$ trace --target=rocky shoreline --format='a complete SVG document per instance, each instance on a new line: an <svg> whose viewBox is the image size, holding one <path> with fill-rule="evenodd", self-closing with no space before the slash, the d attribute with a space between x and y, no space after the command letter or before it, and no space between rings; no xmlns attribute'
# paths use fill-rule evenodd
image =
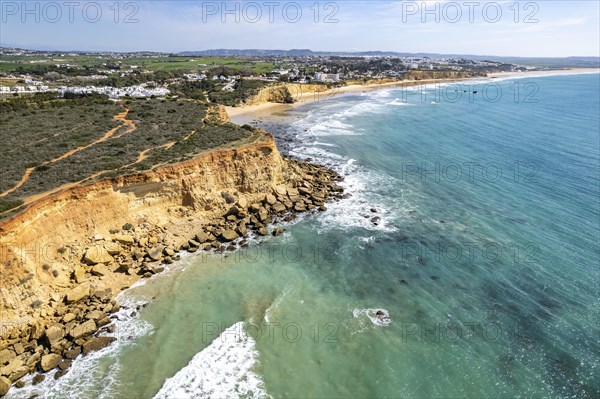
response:
<svg viewBox="0 0 600 399"><path fill-rule="evenodd" d="M121 290L128 288L137 280L162 272L165 266L179 259L179 252L225 252L249 245L246 238L250 236L282 235L284 229L276 226L277 221L292 221L298 213L326 210L326 202L343 198L343 188L337 184L344 179L335 172L318 165L287 159L286 162L296 178L277 186L257 200L234 193L221 192L226 211L217 215L208 223L197 225L192 217L179 226L161 226L149 223L127 224L107 235L96 234L85 241L58 250L82 255L70 277L72 287L62 295L54 294L49 304L42 304L29 324L0 329L0 396L4 396L13 385L17 389L26 385L22 378L31 373L36 373L31 382L35 385L47 378L58 379L66 373L74 359L110 345L116 338L110 336L115 330L116 313L121 307L115 298ZM115 289L96 290L97 282L113 279ZM275 222L275 229L268 229Z"/></svg>

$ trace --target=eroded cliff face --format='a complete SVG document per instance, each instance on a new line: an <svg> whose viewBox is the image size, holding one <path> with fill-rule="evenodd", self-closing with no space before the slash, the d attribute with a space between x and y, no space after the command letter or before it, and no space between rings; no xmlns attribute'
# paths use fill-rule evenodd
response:
<svg viewBox="0 0 600 399"><path fill-rule="evenodd" d="M87 248L99 237L111 237L111 230L120 229L126 224L156 226L164 227L162 240L168 241L177 249L185 239L182 231L222 216L228 206L223 194L252 203L285 182L293 182L297 176L293 164L282 159L271 136L265 134L254 142L234 148L212 151L186 162L167 166L142 174L103 181L69 190L32 204L27 210L0 224L0 282L0 312L3 323L21 324L51 312L53 306L62 301L64 292L73 287L72 278ZM134 277L119 274L110 281L99 282L98 290L109 286L119 291L119 278L126 287Z"/></svg>
<svg viewBox="0 0 600 399"><path fill-rule="evenodd" d="M291 103L297 97L303 94L312 93L320 93L328 90L327 85L313 84L283 83L269 86L263 88L254 96L245 101L245 105L254 105L268 102L281 103Z"/></svg>

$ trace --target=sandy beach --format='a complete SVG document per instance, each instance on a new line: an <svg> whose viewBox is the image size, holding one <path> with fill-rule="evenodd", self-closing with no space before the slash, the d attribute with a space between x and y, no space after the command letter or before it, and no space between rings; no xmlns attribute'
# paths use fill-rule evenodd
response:
<svg viewBox="0 0 600 399"><path fill-rule="evenodd" d="M258 119L267 117L276 119L278 115L283 115L285 112L306 104L326 100L336 96L351 93L358 93L376 90L391 87L411 86L432 83L441 83L462 80L479 80L483 78L479 78L460 79L414 80L405 80L380 84L360 85L350 85L321 92L309 92L298 94L294 96L295 102L292 104L268 103L237 107L225 107L228 114L232 122L241 125L250 123ZM574 68L572 69L545 71L519 72L503 72L488 74L487 78L493 79L514 77L516 78L559 75L586 74L600 73L600 69L592 68Z"/></svg>

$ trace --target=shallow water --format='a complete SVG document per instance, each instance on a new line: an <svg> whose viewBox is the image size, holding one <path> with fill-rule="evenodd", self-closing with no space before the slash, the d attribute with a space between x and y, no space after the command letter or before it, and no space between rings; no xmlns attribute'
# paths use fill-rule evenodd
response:
<svg viewBox="0 0 600 399"><path fill-rule="evenodd" d="M12 397L27 397L36 391L49 398L324 397L597 397L600 393L598 326L600 304L598 287L599 241L599 78L599 74L535 78L477 83L457 101L451 99L466 86L391 89L338 97L293 111L291 123L273 128L297 136L291 154L329 165L345 175L344 185L352 198L328 205L328 212L306 215L286 227L285 236L266 239L238 253L188 256L164 273L122 294L122 300L132 304L151 301L135 318L126 317L132 310L122 310L117 344L78 362L60 382L46 381L39 386L13 390ZM501 88L503 96L493 103L491 90Z"/></svg>

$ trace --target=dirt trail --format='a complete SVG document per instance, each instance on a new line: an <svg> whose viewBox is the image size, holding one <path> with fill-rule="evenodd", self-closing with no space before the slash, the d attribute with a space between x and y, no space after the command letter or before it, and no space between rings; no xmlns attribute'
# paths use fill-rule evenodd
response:
<svg viewBox="0 0 600 399"><path fill-rule="evenodd" d="M130 109L125 108L125 110L112 118L118 121L123 123L122 124L106 132L103 137L91 143L84 146L81 146L65 153L58 157L43 163L38 166L46 165L60 161L72 155L109 139L122 127L127 126L127 130L117 137L133 132L137 128L133 121L125 119ZM26 171L20 181L13 187L0 194L0 198L4 197L17 190L27 182L36 167L29 167ZM31 197L45 196L54 192L55 192L55 189L43 193L37 194ZM64 185L59 188L64 188Z"/></svg>
<svg viewBox="0 0 600 399"><path fill-rule="evenodd" d="M146 149L139 153L139 155L135 162L125 165L125 167L131 166L133 165L141 162L147 158L147 153L153 150L160 148L170 149L170 148L178 142L174 141L173 141L168 143L154 147Z"/></svg>

